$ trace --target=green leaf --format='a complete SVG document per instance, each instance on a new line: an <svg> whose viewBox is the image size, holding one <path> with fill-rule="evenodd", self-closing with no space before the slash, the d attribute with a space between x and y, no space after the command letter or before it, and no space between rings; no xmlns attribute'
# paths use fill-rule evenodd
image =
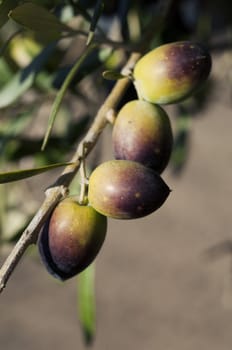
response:
<svg viewBox="0 0 232 350"><path fill-rule="evenodd" d="M47 60L53 52L55 45L51 44L44 49L35 58L27 67L20 71L16 73L13 77L3 88L0 92L0 108L4 108L8 106L14 102L28 90L32 85L37 74L41 69Z"/></svg>
<svg viewBox="0 0 232 350"><path fill-rule="evenodd" d="M61 0L31 0L30 2L38 4L41 6L49 8L51 8L55 6L61 2ZM27 1L28 3L28 0L24 0L25 3Z"/></svg>
<svg viewBox="0 0 232 350"><path fill-rule="evenodd" d="M89 36L88 34L87 43L85 44L89 45L91 42L94 36L94 33L97 26L98 21L102 13L104 7L104 3L103 0L97 0L96 3L94 10L93 16L91 20L90 27Z"/></svg>
<svg viewBox="0 0 232 350"><path fill-rule="evenodd" d="M9 141L13 139L13 142L17 142L19 140L17 136L22 132L31 120L31 119L33 108L29 108L31 109L22 113L16 114L14 118L10 118L0 124L0 160L3 159L7 159L9 155L8 149L9 147Z"/></svg>
<svg viewBox="0 0 232 350"><path fill-rule="evenodd" d="M18 181L27 178L52 170L56 168L65 166L70 165L73 163L63 162L65 163L57 163L41 167L37 168L32 168L20 170L15 171L7 172L0 173L0 184L7 183L15 181Z"/></svg>
<svg viewBox="0 0 232 350"><path fill-rule="evenodd" d="M17 35L21 34L22 30L21 28L20 30L18 30L12 34L10 36L4 43L0 48L0 56L2 56L3 55L5 51L8 47L11 42Z"/></svg>
<svg viewBox="0 0 232 350"><path fill-rule="evenodd" d="M126 78L126 76L120 73L113 71L107 70L109 71L104 71L102 74L104 79L109 80L117 80L121 79Z"/></svg>
<svg viewBox="0 0 232 350"><path fill-rule="evenodd" d="M10 105L11 104L29 89L33 83L34 79L34 74L30 74L26 79L22 80L22 72L17 72L14 76L4 87L0 92L0 108L4 108Z"/></svg>
<svg viewBox="0 0 232 350"><path fill-rule="evenodd" d="M84 5L84 4L80 3L82 2L80 1L76 3L75 4L75 14L77 15L81 15L84 19L90 23L92 18L91 17L87 10L86 9ZM84 1L85 3L86 5L86 1ZM88 7L87 4L86 6Z"/></svg>
<svg viewBox="0 0 232 350"><path fill-rule="evenodd" d="M182 112L178 117L176 123L176 132L171 159L170 164L171 162L173 172L177 175L179 175L183 169L185 165L188 158L189 152L189 146L191 127L191 118L187 113L182 111Z"/></svg>
<svg viewBox="0 0 232 350"><path fill-rule="evenodd" d="M81 80L102 66L105 61L111 56L113 50L110 48L96 48L96 49L92 51L92 52L85 60L81 65L77 72L76 72L73 80L70 85L71 90L74 86L74 89ZM55 88L59 90L64 81L71 70L73 66L73 65L74 64L61 67L56 71L56 73L55 77L53 81L53 85Z"/></svg>
<svg viewBox="0 0 232 350"><path fill-rule="evenodd" d="M0 29L8 20L8 14L13 8L17 6L18 2L18 0L0 0Z"/></svg>
<svg viewBox="0 0 232 350"><path fill-rule="evenodd" d="M79 58L70 71L63 83L54 101L52 108L52 110L49 117L48 125L43 142L41 149L44 150L47 144L49 138L58 112L65 94L70 84L75 76L75 75L81 66L81 65L92 51L94 50L95 46L93 45L87 48Z"/></svg>
<svg viewBox="0 0 232 350"><path fill-rule="evenodd" d="M12 75L12 73L8 64L7 65L7 60L6 60L2 58L0 58L0 86L4 85L5 84L11 79Z"/></svg>
<svg viewBox="0 0 232 350"><path fill-rule="evenodd" d="M34 3L29 3L29 2L21 5L12 10L8 16L18 23L27 28L37 33L42 37L46 37L47 40L55 40L60 38L63 34L73 32L70 28L63 23L54 15L46 9Z"/></svg>
<svg viewBox="0 0 232 350"><path fill-rule="evenodd" d="M78 309L79 317L84 337L86 343L91 344L95 335L96 329L96 316L95 293L94 282L95 272L95 268L94 264L92 264L80 274L78 278Z"/></svg>

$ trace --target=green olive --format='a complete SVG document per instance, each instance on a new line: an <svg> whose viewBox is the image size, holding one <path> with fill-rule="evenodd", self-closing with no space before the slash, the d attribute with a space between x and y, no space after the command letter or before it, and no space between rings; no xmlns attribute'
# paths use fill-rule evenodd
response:
<svg viewBox="0 0 232 350"><path fill-rule="evenodd" d="M134 83L140 98L153 103L164 104L174 103L184 99L197 90L205 81L208 77L211 69L211 57L207 50L200 44L187 41L176 42L160 46L149 52L140 59L135 66L133 75L134 79Z"/></svg>

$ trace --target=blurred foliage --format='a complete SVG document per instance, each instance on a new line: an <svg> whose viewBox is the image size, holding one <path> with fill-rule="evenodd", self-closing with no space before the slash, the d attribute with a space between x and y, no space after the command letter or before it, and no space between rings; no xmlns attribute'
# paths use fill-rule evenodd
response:
<svg viewBox="0 0 232 350"><path fill-rule="evenodd" d="M114 83L103 78L102 73L109 79L117 79L121 77L119 71L131 51L142 49L150 42L148 49L165 42L187 39L201 41L213 50L231 48L232 18L232 2L224 0L182 0L172 1L165 23L159 23L161 10L166 1L154 0L114 0L110 1L94 0L0 0L0 152L1 173L7 172L12 175L12 170L24 168L44 167L44 165L65 162L86 130L95 113L100 101L110 90ZM38 205L29 182L22 181L20 186L14 184L1 186L0 227L0 243L12 243L17 239ZM212 85L208 84L204 89L184 103L176 106L175 132L175 139L171 167L175 174L181 174L190 154L190 144L192 117L196 110L204 108ZM93 268L80 275L78 301L81 322L86 341L91 340L95 331L95 317L93 283ZM42 152L41 148L44 137L48 129L48 122L52 118L46 151ZM135 90L131 86L123 98L120 105L135 97ZM86 43L90 41L97 45L84 56L86 50ZM10 232L5 232L11 218L15 221ZM80 66L73 72L73 67L81 60ZM21 197L28 204L22 203Z"/></svg>
<svg viewBox="0 0 232 350"><path fill-rule="evenodd" d="M84 339L85 343L89 345L93 342L96 329L96 316L95 293L95 282L94 284L95 276L95 264L93 263L79 275L78 280L78 286L77 305L79 317L83 332Z"/></svg>

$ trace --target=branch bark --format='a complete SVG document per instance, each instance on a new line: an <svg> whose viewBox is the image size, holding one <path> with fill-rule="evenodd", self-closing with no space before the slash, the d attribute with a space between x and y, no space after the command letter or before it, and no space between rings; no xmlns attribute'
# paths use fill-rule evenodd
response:
<svg viewBox="0 0 232 350"><path fill-rule="evenodd" d="M6 284L17 265L28 247L37 241L38 235L42 227L52 211L59 201L63 199L67 195L69 186L79 169L82 158L86 158L93 148L103 130L108 123L107 114L111 113L117 106L127 89L130 83L129 78L125 78L118 81L99 110L93 122L85 136L79 144L71 160L73 164L66 167L55 183L48 188L45 193L45 197L44 201L32 220L22 234L20 238L3 264L0 270L0 293L5 288ZM132 53L123 70L123 72L132 70L141 55L140 53ZM85 152L83 156L83 144Z"/></svg>

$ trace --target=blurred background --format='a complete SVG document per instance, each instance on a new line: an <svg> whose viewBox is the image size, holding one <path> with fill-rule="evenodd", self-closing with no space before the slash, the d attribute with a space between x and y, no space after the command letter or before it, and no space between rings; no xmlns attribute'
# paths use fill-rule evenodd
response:
<svg viewBox="0 0 232 350"><path fill-rule="evenodd" d="M63 35L63 28L53 22L48 30L45 14L36 6L24 12L16 6L25 2L6 1L0 8L0 45L0 124L1 172L64 161L68 161L114 83L103 79L102 72L107 69L120 70L129 53L143 43L145 35L150 38L150 48L168 42L185 39L203 42L211 52L213 64L210 79L196 95L179 104L165 107L169 115L175 136L174 149L169 165L162 176L173 191L160 211L142 219L130 221L110 220L106 241L96 261L95 283L96 297L96 333L92 345L92 349L177 349L228 350L232 342L232 238L231 227L232 169L230 165L232 157L231 137L232 123L232 6L230 1L171 1L164 22L165 1L106 1L104 11L98 17L100 1L32 1L33 4L53 13L60 22L86 33L92 25L97 37L103 43L110 39L122 45L101 45L85 61L70 85L64 97L45 151L40 150L55 97L86 43L86 35ZM0 297L0 340L3 350L46 349L51 346L57 349L82 349L86 347L79 318L77 278L62 283L58 282L47 273L39 258L36 247L31 247L20 262ZM0 186L0 262L2 263L43 200L45 189L55 181L60 171L55 170L37 177ZM105 160L112 159L111 138L112 127L108 125L88 161L90 169ZM136 97L132 86L120 104ZM78 192L78 178L72 185L72 191ZM36 16L40 20L38 26L34 25ZM12 10L10 21L7 14Z"/></svg>

